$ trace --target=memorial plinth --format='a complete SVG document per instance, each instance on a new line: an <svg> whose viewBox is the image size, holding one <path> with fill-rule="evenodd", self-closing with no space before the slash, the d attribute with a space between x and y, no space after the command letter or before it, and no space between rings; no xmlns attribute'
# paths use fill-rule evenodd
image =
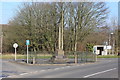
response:
<svg viewBox="0 0 120 80"><path fill-rule="evenodd" d="M64 51L60 49L58 49L57 51L56 49L54 62L57 63L64 63L69 61L68 58L66 58L65 54L64 56Z"/></svg>

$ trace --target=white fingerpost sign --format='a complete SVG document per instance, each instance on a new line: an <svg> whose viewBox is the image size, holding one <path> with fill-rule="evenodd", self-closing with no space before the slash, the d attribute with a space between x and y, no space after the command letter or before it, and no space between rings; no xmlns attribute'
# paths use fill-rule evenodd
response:
<svg viewBox="0 0 120 80"><path fill-rule="evenodd" d="M30 45L30 40L26 40L27 50L27 64L28 62L28 45Z"/></svg>
<svg viewBox="0 0 120 80"><path fill-rule="evenodd" d="M13 46L15 49L15 62L16 60L16 49L18 46L18 44L16 43L14 43Z"/></svg>

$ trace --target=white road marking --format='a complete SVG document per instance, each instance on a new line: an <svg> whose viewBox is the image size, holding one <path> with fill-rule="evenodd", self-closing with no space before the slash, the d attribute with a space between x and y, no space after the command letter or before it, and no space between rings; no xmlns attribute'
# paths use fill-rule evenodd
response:
<svg viewBox="0 0 120 80"><path fill-rule="evenodd" d="M7 76L10 77L15 77L17 75L10 75L12 76Z"/></svg>
<svg viewBox="0 0 120 80"><path fill-rule="evenodd" d="M70 66L67 66L68 69Z"/></svg>
<svg viewBox="0 0 120 80"><path fill-rule="evenodd" d="M53 70L65 69L66 68L70 68L72 66L67 66L65 67L56 68Z"/></svg>
<svg viewBox="0 0 120 80"><path fill-rule="evenodd" d="M11 77L13 76L9 76L7 77Z"/></svg>
<svg viewBox="0 0 120 80"><path fill-rule="evenodd" d="M37 72L32 72L32 74L35 73Z"/></svg>
<svg viewBox="0 0 120 80"><path fill-rule="evenodd" d="M39 72L46 71L44 70L40 70Z"/></svg>
<svg viewBox="0 0 120 80"><path fill-rule="evenodd" d="M82 64L80 65L84 65L86 64Z"/></svg>
<svg viewBox="0 0 120 80"><path fill-rule="evenodd" d="M34 72L29 72L32 74Z"/></svg>
<svg viewBox="0 0 120 80"><path fill-rule="evenodd" d="M37 73L39 71L34 71Z"/></svg>
<svg viewBox="0 0 120 80"><path fill-rule="evenodd" d="M61 69L64 69L66 67L61 67Z"/></svg>
<svg viewBox="0 0 120 80"><path fill-rule="evenodd" d="M104 73L110 71L117 69L118 68L115 68L111 69L99 72L92 74L84 76L83 78L87 78L98 74Z"/></svg>
<svg viewBox="0 0 120 80"><path fill-rule="evenodd" d="M22 75L29 74L27 73L21 73L23 74L19 74Z"/></svg>
<svg viewBox="0 0 120 80"><path fill-rule="evenodd" d="M56 68L53 70L57 70L61 68Z"/></svg>
<svg viewBox="0 0 120 80"><path fill-rule="evenodd" d="M20 75L33 74L34 73L47 71L52 70L54 69L49 69L47 70L43 70L37 71L26 73L18 74ZM67 66L65 67L56 68L53 70L56 70L68 68L73 67L71 66ZM13 77L18 75L11 75L13 76L7 76L9 77Z"/></svg>

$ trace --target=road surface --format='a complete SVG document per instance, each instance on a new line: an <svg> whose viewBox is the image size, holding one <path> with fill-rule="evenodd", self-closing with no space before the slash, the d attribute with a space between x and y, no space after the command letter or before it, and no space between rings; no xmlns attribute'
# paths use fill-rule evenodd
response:
<svg viewBox="0 0 120 80"><path fill-rule="evenodd" d="M77 65L71 66L52 66L54 65L48 66L38 66L40 65L36 66L24 65L19 64L11 63L7 61L4 61L2 62L3 74L8 76L5 77L12 78L118 78L118 59L116 58L110 58L108 59L99 59L96 63L84 64Z"/></svg>

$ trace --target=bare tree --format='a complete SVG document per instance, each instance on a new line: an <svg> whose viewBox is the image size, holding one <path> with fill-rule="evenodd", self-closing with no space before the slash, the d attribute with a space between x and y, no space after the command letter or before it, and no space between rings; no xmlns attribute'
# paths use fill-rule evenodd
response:
<svg viewBox="0 0 120 80"><path fill-rule="evenodd" d="M58 3L60 2L46 3L32 2L30 3L24 3L22 7L18 9L18 14L13 18L9 24L11 25L10 34L14 35L14 37L10 37L11 41L10 43L12 43L15 41L21 44L21 46L23 46L24 47L20 49L24 49L25 41L27 39L29 39L31 42L30 47L32 52L33 51L37 51L46 50L54 53L55 50L59 47L62 49L68 51L66 50L72 51L76 51L78 50L77 45L78 47L78 43L82 42L85 38L88 35L98 26L102 25L104 22L107 15L107 9L104 2L77 2L79 3L73 2L66 2ZM61 32L61 35L59 35L60 33L58 32ZM62 44L59 46L57 45L60 44ZM58 37L61 36L61 38Z"/></svg>

